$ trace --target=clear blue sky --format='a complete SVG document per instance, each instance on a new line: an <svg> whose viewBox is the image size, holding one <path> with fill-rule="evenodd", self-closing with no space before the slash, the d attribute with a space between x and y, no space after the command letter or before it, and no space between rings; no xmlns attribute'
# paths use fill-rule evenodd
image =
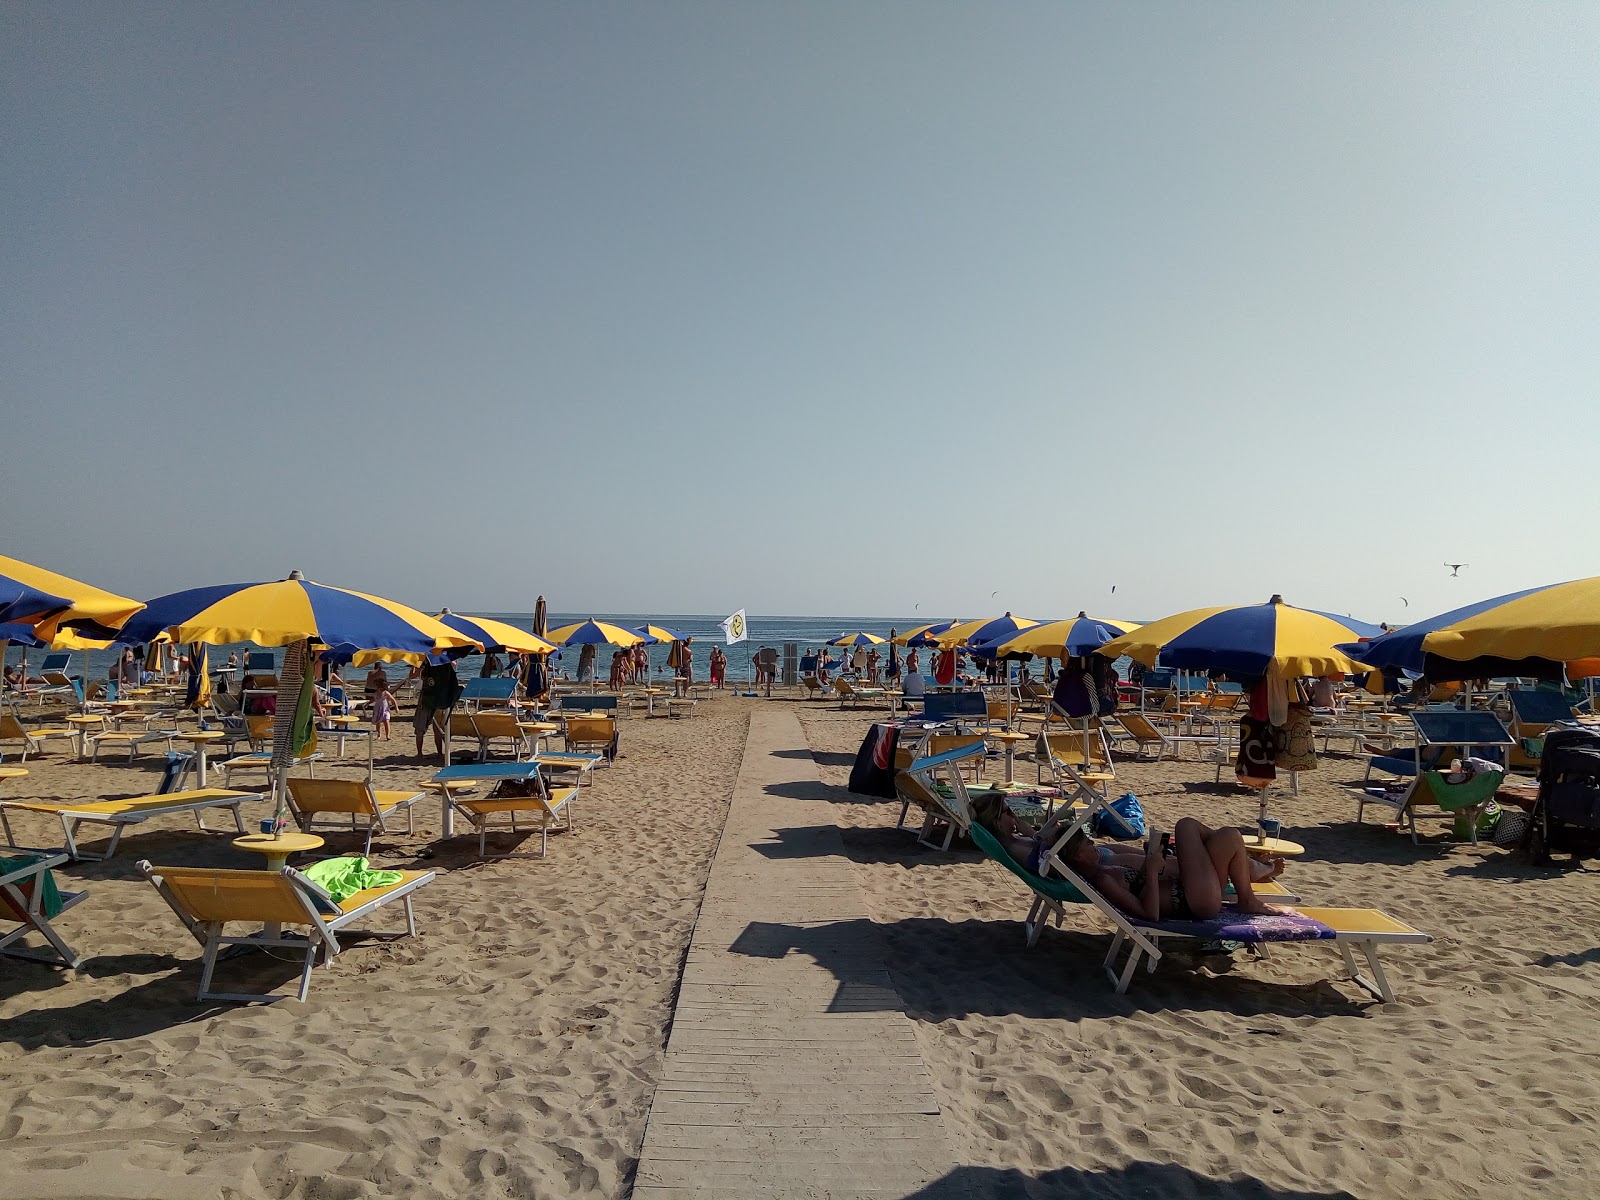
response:
<svg viewBox="0 0 1600 1200"><path fill-rule="evenodd" d="M1525 585L1600 573L1600 4L831 4L10 4L0 18L0 390L5 552L135 595L288 572L460 611L526 609L540 591L561 611L989 614L1144 616L1269 596L1376 620L1414 617Z"/></svg>

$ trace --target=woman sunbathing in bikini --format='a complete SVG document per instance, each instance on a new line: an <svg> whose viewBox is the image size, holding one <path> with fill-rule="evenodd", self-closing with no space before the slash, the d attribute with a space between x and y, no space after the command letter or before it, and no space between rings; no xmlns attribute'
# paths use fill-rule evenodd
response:
<svg viewBox="0 0 1600 1200"><path fill-rule="evenodd" d="M1192 817L1178 820L1173 837L1174 854L1162 855L1157 838L1151 837L1146 852L1098 845L1080 830L1061 851L1062 860L1123 913L1148 920L1208 920L1221 912L1225 884L1232 882L1240 912L1265 914L1277 911L1254 894L1253 884L1274 878L1284 869L1281 857L1266 863L1254 863L1246 851L1243 837L1237 829L1212 829ZM1015 860L1038 875L1049 837L1012 813L1001 797L986 797L974 806L974 817L995 835Z"/></svg>

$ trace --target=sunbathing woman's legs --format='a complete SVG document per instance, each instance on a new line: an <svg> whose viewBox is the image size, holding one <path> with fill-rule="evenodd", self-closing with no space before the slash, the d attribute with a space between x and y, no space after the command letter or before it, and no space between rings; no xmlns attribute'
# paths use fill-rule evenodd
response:
<svg viewBox="0 0 1600 1200"><path fill-rule="evenodd" d="M1184 889L1190 910L1197 919L1209 919L1221 910L1223 884L1232 882L1238 907L1242 912L1269 913L1277 911L1255 895L1252 885L1255 879L1254 866L1246 850L1242 834L1234 828L1215 830L1192 818L1182 818L1174 832Z"/></svg>
<svg viewBox="0 0 1600 1200"><path fill-rule="evenodd" d="M1217 915L1221 908L1222 892L1218 868L1214 863L1205 835L1215 833L1193 818L1183 818L1178 821L1174 831L1174 839L1183 888L1190 912L1195 919L1205 920Z"/></svg>

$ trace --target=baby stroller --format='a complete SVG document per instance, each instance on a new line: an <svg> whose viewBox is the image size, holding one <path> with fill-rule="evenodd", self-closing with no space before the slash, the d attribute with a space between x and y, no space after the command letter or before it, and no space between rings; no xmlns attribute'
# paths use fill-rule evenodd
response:
<svg viewBox="0 0 1600 1200"><path fill-rule="evenodd" d="M1539 778L1539 796L1525 843L1531 857L1536 863L1548 864L1553 850L1572 854L1575 860L1600 853L1600 732L1568 726L1553 726L1546 732Z"/></svg>

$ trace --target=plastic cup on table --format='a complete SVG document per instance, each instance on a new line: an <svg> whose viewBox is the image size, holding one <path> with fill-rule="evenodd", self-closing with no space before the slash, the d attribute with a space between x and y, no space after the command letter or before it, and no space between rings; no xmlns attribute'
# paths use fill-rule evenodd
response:
<svg viewBox="0 0 1600 1200"><path fill-rule="evenodd" d="M1281 833L1281 819L1264 817L1259 820L1259 830L1258 835L1260 840L1263 844L1278 839Z"/></svg>

